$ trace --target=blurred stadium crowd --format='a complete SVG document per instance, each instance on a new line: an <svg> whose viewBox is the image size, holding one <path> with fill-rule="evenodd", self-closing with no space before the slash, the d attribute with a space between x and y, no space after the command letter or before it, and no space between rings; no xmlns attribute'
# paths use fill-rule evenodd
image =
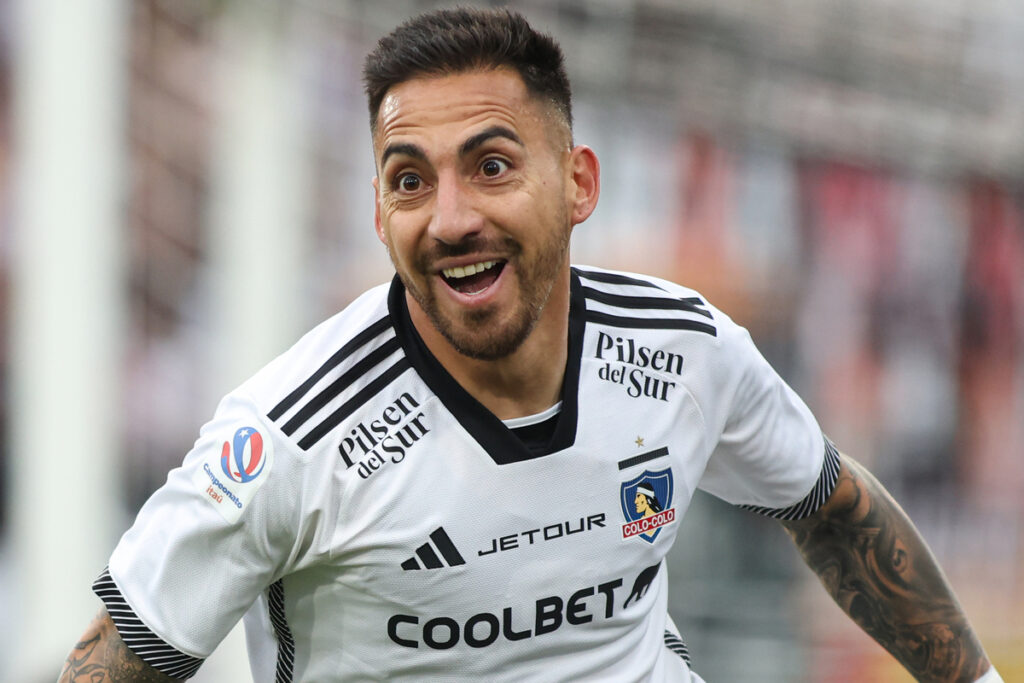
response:
<svg viewBox="0 0 1024 683"><path fill-rule="evenodd" d="M603 164L603 195L597 213L575 235L576 261L653 273L693 286L748 328L763 352L806 400L840 448L868 464L910 512L942 562L1006 681L1024 674L1024 320L1024 8L995 0L871 0L854 4L829 0L527 0L512 4L562 40L577 94L577 140L594 147ZM223 28L244 3L208 0L137 0L131 3L125 136L128 151L123 233L128 252L128 327L124 336L122 428L127 518L186 452L217 398L203 392L209 322L204 316L210 276L205 255L213 231L210 181L217 110L232 96L232 84L217 78L233 55ZM709 680L749 680L752 669L778 681L899 680L881 650L850 630L774 526L702 497L685 527L700 556L680 556L670 568L677 585L673 612L694 653L696 668ZM389 278L389 263L372 230L372 159L358 74L363 54L398 18L439 3L408 0L297 0L254 4L292 54L306 118L303 155L308 161L309 225L280 228L309 231L305 296L296 306L307 325L324 318L366 287ZM0 296L6 301L11 249L9 150L10 0L2 0L0 51ZM0 392L0 429L16 408ZM19 455L0 445L3 463ZM0 384L8 365L0 353Z"/></svg>

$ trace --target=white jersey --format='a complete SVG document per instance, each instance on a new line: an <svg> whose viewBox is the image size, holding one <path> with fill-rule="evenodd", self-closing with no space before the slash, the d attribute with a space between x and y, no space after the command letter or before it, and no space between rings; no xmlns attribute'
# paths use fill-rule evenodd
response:
<svg viewBox="0 0 1024 683"><path fill-rule="evenodd" d="M117 547L96 586L128 646L157 668L173 676L189 677L244 614L252 670L257 681L443 680L692 681L686 648L667 612L666 556L696 488L775 516L794 518L815 511L834 488L839 461L807 408L758 353L746 332L692 291L661 280L588 268L573 268L568 361L559 411L539 433L510 429L463 390L429 352L412 328L400 282L375 288L317 328L222 401L183 464L149 500Z"/></svg>

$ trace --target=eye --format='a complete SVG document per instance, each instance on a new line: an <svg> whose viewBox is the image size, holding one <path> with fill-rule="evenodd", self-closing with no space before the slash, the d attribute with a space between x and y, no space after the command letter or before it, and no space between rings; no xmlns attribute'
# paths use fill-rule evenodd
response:
<svg viewBox="0 0 1024 683"><path fill-rule="evenodd" d="M509 166L507 162L497 158L488 158L481 163L480 170L485 177L496 177L508 170Z"/></svg>
<svg viewBox="0 0 1024 683"><path fill-rule="evenodd" d="M422 181L420 177L412 173L405 173L396 178L395 186L401 191L407 193L414 193L420 189L422 185Z"/></svg>

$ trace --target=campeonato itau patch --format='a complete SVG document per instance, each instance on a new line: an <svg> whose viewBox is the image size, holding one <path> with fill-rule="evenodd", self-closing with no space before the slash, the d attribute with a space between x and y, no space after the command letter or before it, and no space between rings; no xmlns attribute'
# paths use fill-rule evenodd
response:
<svg viewBox="0 0 1024 683"><path fill-rule="evenodd" d="M268 477L273 464L273 454L272 443L265 428L255 422L248 425L239 427L221 443L219 451L210 451L204 458L199 468L193 476L193 480L208 501L214 506L229 523L235 523L241 516L242 512Z"/></svg>

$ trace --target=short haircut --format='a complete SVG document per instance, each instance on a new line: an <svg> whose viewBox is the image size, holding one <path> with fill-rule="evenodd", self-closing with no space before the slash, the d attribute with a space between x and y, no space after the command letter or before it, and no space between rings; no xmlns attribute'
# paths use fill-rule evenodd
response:
<svg viewBox="0 0 1024 683"><path fill-rule="evenodd" d="M376 135L379 107L390 88L416 77L449 75L477 69L509 67L517 72L531 95L554 105L571 132L572 123L570 83L565 69L563 53L554 39L533 29L521 14L505 9L480 9L459 7L428 12L410 19L379 40L364 62L363 79L368 100L371 131Z"/></svg>

